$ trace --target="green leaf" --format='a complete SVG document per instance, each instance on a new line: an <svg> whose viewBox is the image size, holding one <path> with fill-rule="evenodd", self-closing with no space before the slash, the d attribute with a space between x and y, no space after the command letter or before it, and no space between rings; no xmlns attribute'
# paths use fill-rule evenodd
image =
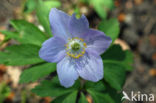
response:
<svg viewBox="0 0 156 103"><path fill-rule="evenodd" d="M18 41L19 37L19 33L17 32L13 32L5 30L6 31L0 31L4 36L5 34L5 38L10 39L14 39Z"/></svg>
<svg viewBox="0 0 156 103"><path fill-rule="evenodd" d="M123 53L125 53L125 58L123 62L122 60L122 64L125 66L126 70L130 71L133 70L133 65L132 67L133 61L133 53L131 51L127 50Z"/></svg>
<svg viewBox="0 0 156 103"><path fill-rule="evenodd" d="M0 64L6 64L7 60L6 60L8 56L6 53L2 52L0 52Z"/></svg>
<svg viewBox="0 0 156 103"><path fill-rule="evenodd" d="M27 0L25 4L24 11L25 13L29 13L33 11L34 9L35 11L36 4L36 0Z"/></svg>
<svg viewBox="0 0 156 103"><path fill-rule="evenodd" d="M51 9L52 8L56 7L60 7L61 3L57 0L47 1L38 0L36 11L37 16L39 21L44 28L44 29L46 33L49 37L52 36L51 29L50 28L49 17L49 13Z"/></svg>
<svg viewBox="0 0 156 103"><path fill-rule="evenodd" d="M63 103L63 100L71 93L66 93L68 94L62 95L57 97L53 100L52 101L51 103Z"/></svg>
<svg viewBox="0 0 156 103"><path fill-rule="evenodd" d="M96 82L93 82L87 81L84 86L86 90L87 89L93 89L97 91L105 91L106 88L105 87L104 83L101 81L94 83Z"/></svg>
<svg viewBox="0 0 156 103"><path fill-rule="evenodd" d="M23 44L21 45L15 45L7 47L4 51L5 52L0 52L0 64L13 65L21 65L34 64L43 62L43 60L38 57L38 52L40 48L39 46L27 44Z"/></svg>
<svg viewBox="0 0 156 103"><path fill-rule="evenodd" d="M11 91L9 87L8 87L6 83L2 82L0 84L0 103L3 103L6 98L8 97Z"/></svg>
<svg viewBox="0 0 156 103"><path fill-rule="evenodd" d="M61 96L58 97L54 99L51 103L76 103L77 92L79 91L76 90L68 94Z"/></svg>
<svg viewBox="0 0 156 103"><path fill-rule="evenodd" d="M125 75L125 70L123 66L117 63L105 63L104 61L104 78L106 81L107 82L111 85L110 86L117 90L121 90L124 84L126 76Z"/></svg>
<svg viewBox="0 0 156 103"><path fill-rule="evenodd" d="M47 38L43 32L38 29L35 25L24 20L12 20L11 23L16 30L17 30L19 34L18 34L19 36L18 41L19 41L24 44L32 44L36 45L41 46L42 44ZM8 33L7 35L9 35Z"/></svg>
<svg viewBox="0 0 156 103"><path fill-rule="evenodd" d="M105 53L101 55L103 60L104 66L104 78L111 86L112 87L116 89L117 90L121 90L123 85L125 81L125 76L126 70L132 70L133 57L131 52L129 51L123 51L121 47L119 46L121 45L112 45Z"/></svg>
<svg viewBox="0 0 156 103"><path fill-rule="evenodd" d="M98 27L98 29L104 32L107 36L111 37L112 41L113 41L118 37L120 30L119 23L117 19L113 18L112 19L106 20L106 19L101 22Z"/></svg>
<svg viewBox="0 0 156 103"><path fill-rule="evenodd" d="M79 102L77 103L88 103L88 101L87 101L85 96L81 91Z"/></svg>
<svg viewBox="0 0 156 103"><path fill-rule="evenodd" d="M45 6L46 8L47 6L47 11L49 14L48 10L50 10L52 8L60 7L61 6L61 2L58 0L54 0L50 1L52 0L48 0L43 2Z"/></svg>
<svg viewBox="0 0 156 103"><path fill-rule="evenodd" d="M123 61L125 58L125 54L120 45L112 45L106 52L101 55L103 60L106 61L110 60L108 61L114 61L118 62L119 61Z"/></svg>
<svg viewBox="0 0 156 103"><path fill-rule="evenodd" d="M46 80L41 82L41 84L37 86L33 89L32 88L32 92L40 96L44 97L48 96L55 97L60 96L65 94L70 93L75 90L78 89L74 87L74 86L70 88L65 88L62 86L61 86L59 81L58 78L54 78L54 79L50 81Z"/></svg>
<svg viewBox="0 0 156 103"><path fill-rule="evenodd" d="M120 91L118 91L113 88L107 83L104 81L103 81L106 87L106 91L111 97L115 102L116 103L121 103L121 99L123 96L122 92Z"/></svg>
<svg viewBox="0 0 156 103"><path fill-rule="evenodd" d="M20 83L24 83L33 82L41 78L41 77L45 77L46 76L52 72L54 72L56 69L56 64L54 63L45 63L40 65L39 65L31 67L32 68L25 69L22 73L20 77Z"/></svg>
<svg viewBox="0 0 156 103"><path fill-rule="evenodd" d="M90 0L91 6L92 4L95 10L102 19L105 19L107 17L107 13L108 11L113 9L114 7L114 0Z"/></svg>
<svg viewBox="0 0 156 103"><path fill-rule="evenodd" d="M110 63L110 62L113 63L117 63L123 66L124 66L125 69L129 71L133 69L132 65L133 63L133 56L132 52L128 50L124 51L122 49L120 45L112 45L103 55L102 53L102 58L105 63L107 62Z"/></svg>
<svg viewBox="0 0 156 103"><path fill-rule="evenodd" d="M108 93L103 93L105 92L101 93L90 89L86 90L89 92L93 99L94 103L116 103L111 97Z"/></svg>
<svg viewBox="0 0 156 103"><path fill-rule="evenodd" d="M73 92L66 97L63 101L63 103L76 103L77 92L79 92L77 90Z"/></svg>

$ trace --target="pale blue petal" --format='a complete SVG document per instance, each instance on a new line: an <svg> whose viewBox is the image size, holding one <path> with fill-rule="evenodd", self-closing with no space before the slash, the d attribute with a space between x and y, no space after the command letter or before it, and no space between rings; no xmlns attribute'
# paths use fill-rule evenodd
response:
<svg viewBox="0 0 156 103"><path fill-rule="evenodd" d="M74 65L71 60L71 58L66 56L66 57L57 64L57 71L58 75L61 85L62 85L67 88L72 86L74 84L75 80L77 80L79 76L78 75L77 71L75 69Z"/></svg>
<svg viewBox="0 0 156 103"><path fill-rule="evenodd" d="M51 38L45 41L42 46L39 52L39 54L40 58L41 58L46 61L49 62L57 62L61 60L66 54L65 51L66 53L65 48L65 46L64 46L66 43L62 38L54 36L54 37Z"/></svg>
<svg viewBox="0 0 156 103"><path fill-rule="evenodd" d="M75 62L76 66L76 69L79 74L79 76L86 80L90 80L91 81L96 82L102 79L103 77L104 72L103 71L103 65L102 58L98 55L95 53L91 52L87 52L83 57L77 60L77 62Z"/></svg>
<svg viewBox="0 0 156 103"><path fill-rule="evenodd" d="M71 37L70 32L69 34L68 28L70 16L63 12L55 8L52 8L49 15L50 24L52 31L53 35L56 35L61 37L65 39L69 39L67 38Z"/></svg>
<svg viewBox="0 0 156 103"><path fill-rule="evenodd" d="M87 18L83 15L82 14L81 18L77 19L75 15L76 14L73 14L70 19L69 24L69 30L73 37L81 37L81 35L83 35L89 28L89 24Z"/></svg>
<svg viewBox="0 0 156 103"><path fill-rule="evenodd" d="M104 34L103 32L97 30L91 29L89 31L88 29L88 33L87 31L83 36L83 38L87 44L87 49L92 50L93 52L93 50L97 52L98 56L99 55L106 51L106 50L110 45L112 41L112 39Z"/></svg>

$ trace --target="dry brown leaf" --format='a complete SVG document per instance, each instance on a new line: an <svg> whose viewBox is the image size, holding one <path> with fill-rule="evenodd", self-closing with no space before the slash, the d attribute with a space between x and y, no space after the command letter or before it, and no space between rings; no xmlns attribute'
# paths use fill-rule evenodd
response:
<svg viewBox="0 0 156 103"><path fill-rule="evenodd" d="M17 67L8 66L8 67L7 71L6 71L8 75L9 75L11 80L13 84L13 88L14 86L16 88L18 85L19 78L21 73L21 68Z"/></svg>
<svg viewBox="0 0 156 103"><path fill-rule="evenodd" d="M7 98L8 99L12 101L15 95L14 91L13 93L12 91Z"/></svg>
<svg viewBox="0 0 156 103"><path fill-rule="evenodd" d="M116 39L114 42L114 44L119 44L122 48L124 50L129 50L130 48L128 44L123 40L119 39Z"/></svg>
<svg viewBox="0 0 156 103"><path fill-rule="evenodd" d="M45 97L43 98L45 102L43 103L51 103L52 99L53 98L47 97Z"/></svg>
<svg viewBox="0 0 156 103"><path fill-rule="evenodd" d="M126 17L127 16L123 13L120 13L118 17L118 19L120 22L124 22Z"/></svg>
<svg viewBox="0 0 156 103"><path fill-rule="evenodd" d="M150 43L151 45L156 47L156 35L152 34L149 36Z"/></svg>
<svg viewBox="0 0 156 103"><path fill-rule="evenodd" d="M0 41L1 43L4 39L5 37L1 32L0 34Z"/></svg>
<svg viewBox="0 0 156 103"><path fill-rule="evenodd" d="M115 0L115 6L118 7L120 6L120 4L119 0Z"/></svg>
<svg viewBox="0 0 156 103"><path fill-rule="evenodd" d="M7 68L5 65L1 64L0 67L0 71L5 72Z"/></svg>
<svg viewBox="0 0 156 103"><path fill-rule="evenodd" d="M152 56L152 58L155 62L156 60L156 54L155 52Z"/></svg>
<svg viewBox="0 0 156 103"><path fill-rule="evenodd" d="M0 65L0 83L3 79L3 75L5 74L6 70L6 66L4 65Z"/></svg>
<svg viewBox="0 0 156 103"><path fill-rule="evenodd" d="M92 98L90 95L87 95L86 98L88 102L89 103L93 103Z"/></svg>
<svg viewBox="0 0 156 103"><path fill-rule="evenodd" d="M134 2L136 5L140 5L143 1L144 0L134 0Z"/></svg>
<svg viewBox="0 0 156 103"><path fill-rule="evenodd" d="M149 74L152 76L156 76L156 68L153 68L149 70Z"/></svg>
<svg viewBox="0 0 156 103"><path fill-rule="evenodd" d="M131 2L130 0L126 2L126 8L128 9L132 9L133 7L133 5L132 0Z"/></svg>

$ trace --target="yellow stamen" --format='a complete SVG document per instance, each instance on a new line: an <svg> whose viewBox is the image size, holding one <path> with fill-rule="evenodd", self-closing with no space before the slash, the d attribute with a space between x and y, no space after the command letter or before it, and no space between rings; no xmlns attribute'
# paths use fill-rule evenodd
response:
<svg viewBox="0 0 156 103"><path fill-rule="evenodd" d="M88 46L86 44L86 43L83 43L84 47Z"/></svg>
<svg viewBox="0 0 156 103"><path fill-rule="evenodd" d="M84 51L80 52L83 54L86 52Z"/></svg>
<svg viewBox="0 0 156 103"><path fill-rule="evenodd" d="M70 38L69 37L68 42L69 43L65 44L66 50L68 52L66 52L68 56L72 57L73 58L77 59L84 55L85 53L85 49L87 46L83 39L82 38L74 37L75 38ZM81 42L83 45L82 49L79 53L73 54L75 53L70 50L74 50L69 47L73 45L70 45L70 42L77 40L80 40L77 42Z"/></svg>
<svg viewBox="0 0 156 103"><path fill-rule="evenodd" d="M85 41L81 38L78 39L81 40L82 42Z"/></svg>

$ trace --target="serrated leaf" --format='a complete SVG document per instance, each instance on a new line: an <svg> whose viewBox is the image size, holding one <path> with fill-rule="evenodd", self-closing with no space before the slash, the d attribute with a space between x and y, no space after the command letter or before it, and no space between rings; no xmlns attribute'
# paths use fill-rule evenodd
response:
<svg viewBox="0 0 156 103"><path fill-rule="evenodd" d="M5 39L8 39L6 40L10 39L14 39L18 41L20 41L19 38L19 33L18 32L14 32L5 30L6 31L0 31L4 36L5 34Z"/></svg>
<svg viewBox="0 0 156 103"><path fill-rule="evenodd" d="M111 87L117 90L121 90L124 84L126 76L125 75L125 70L123 66L117 63L105 63L104 61L104 79L109 83Z"/></svg>
<svg viewBox="0 0 156 103"><path fill-rule="evenodd" d="M21 43L26 44L32 44L36 45L41 46L42 44L47 38L43 32L38 29L35 25L24 20L12 20L11 23L16 30L17 30L19 34L19 38L18 39Z"/></svg>
<svg viewBox="0 0 156 103"><path fill-rule="evenodd" d="M38 0L36 11L37 16L39 21L44 28L45 31L48 36L51 37L52 35L50 27L49 18L49 13L51 9L51 8L58 7L62 4L57 0L47 1Z"/></svg>
<svg viewBox="0 0 156 103"><path fill-rule="evenodd" d="M1 59L0 60L0 64L13 65L21 65L34 64L43 62L43 60L39 58L38 53L38 52L40 48L39 46L28 44L24 44L20 45L15 45L9 46L3 51L5 52L0 52L0 58L3 58Z"/></svg>
<svg viewBox="0 0 156 103"><path fill-rule="evenodd" d="M85 96L81 91L79 102L77 103L88 103L88 101L87 101Z"/></svg>
<svg viewBox="0 0 156 103"><path fill-rule="evenodd" d="M42 77L44 77L53 72L56 70L56 64L54 63L45 63L40 65L39 65L31 67L32 68L28 68L23 71L20 77L20 83L24 83L33 82L41 78Z"/></svg>
<svg viewBox="0 0 156 103"><path fill-rule="evenodd" d="M117 19L113 18L112 18L108 20L106 20L106 19L101 22L98 27L98 29L104 32L107 36L111 37L112 41L113 41L118 37L120 30L119 23Z"/></svg>
<svg viewBox="0 0 156 103"><path fill-rule="evenodd" d="M102 93L89 89L87 90L92 97L94 102L95 103L115 103L115 102L108 93Z"/></svg>
<svg viewBox="0 0 156 103"><path fill-rule="evenodd" d="M41 82L41 84L32 89L32 92L40 96L44 97L49 96L54 97L61 96L65 94L71 93L73 91L77 89L77 88L74 87L74 86L70 88L65 88L62 86L61 86L59 81L58 78L54 78L54 79L50 81L46 80ZM74 85L76 85L75 83Z"/></svg>

